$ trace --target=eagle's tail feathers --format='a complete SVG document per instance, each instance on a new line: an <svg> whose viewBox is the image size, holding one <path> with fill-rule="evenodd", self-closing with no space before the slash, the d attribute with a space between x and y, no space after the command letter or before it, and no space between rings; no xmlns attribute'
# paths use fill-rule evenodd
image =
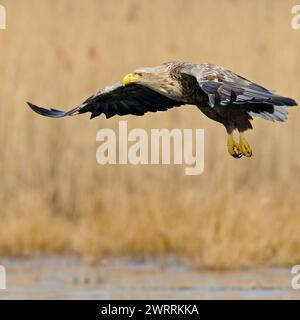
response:
<svg viewBox="0 0 300 320"><path fill-rule="evenodd" d="M255 112L249 112L250 115L253 116L259 117L266 120L275 121L279 121L283 122L283 121L287 120L288 116L287 110L287 106L277 105L275 105L272 113L266 111L257 113Z"/></svg>

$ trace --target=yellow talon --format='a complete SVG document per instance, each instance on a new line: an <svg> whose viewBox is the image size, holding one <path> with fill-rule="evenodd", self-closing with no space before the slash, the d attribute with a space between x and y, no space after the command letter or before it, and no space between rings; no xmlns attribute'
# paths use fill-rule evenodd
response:
<svg viewBox="0 0 300 320"><path fill-rule="evenodd" d="M252 152L251 148L249 144L244 137L244 135L241 131L240 135L240 139L239 148L242 154L243 155L247 157L251 157L252 156Z"/></svg>
<svg viewBox="0 0 300 320"><path fill-rule="evenodd" d="M233 139L233 133L232 133L228 135L228 139L227 143L228 149L229 154L235 158L240 158L242 157L242 153L241 153L239 144Z"/></svg>

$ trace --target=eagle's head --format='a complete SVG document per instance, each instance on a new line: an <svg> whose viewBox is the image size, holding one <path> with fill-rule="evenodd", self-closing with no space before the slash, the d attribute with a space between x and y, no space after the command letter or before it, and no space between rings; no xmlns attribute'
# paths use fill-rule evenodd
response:
<svg viewBox="0 0 300 320"><path fill-rule="evenodd" d="M174 96L175 92L178 93L179 87L178 82L173 79L170 75L170 63L166 63L159 66L153 67L149 67L139 68L128 74L124 76L121 83L125 86L129 84L134 83L149 87L154 90L165 94L169 94L170 96Z"/></svg>

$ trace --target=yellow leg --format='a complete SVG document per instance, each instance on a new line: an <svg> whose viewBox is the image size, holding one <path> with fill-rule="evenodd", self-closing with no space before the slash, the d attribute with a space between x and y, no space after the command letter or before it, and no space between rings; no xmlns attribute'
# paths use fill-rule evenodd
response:
<svg viewBox="0 0 300 320"><path fill-rule="evenodd" d="M235 141L233 137L233 133L229 134L228 133L228 138L227 142L228 150L229 154L235 158L241 158L242 156L242 154L240 150L239 144L236 142Z"/></svg>
<svg viewBox="0 0 300 320"><path fill-rule="evenodd" d="M240 138L239 149L242 154L243 155L247 157L251 157L252 156L252 152L251 148L249 144L244 137L244 133L242 132L240 132Z"/></svg>

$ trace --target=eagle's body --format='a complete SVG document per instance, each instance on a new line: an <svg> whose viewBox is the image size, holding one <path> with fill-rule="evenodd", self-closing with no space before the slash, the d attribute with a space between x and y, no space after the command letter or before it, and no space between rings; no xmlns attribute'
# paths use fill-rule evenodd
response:
<svg viewBox="0 0 300 320"><path fill-rule="evenodd" d="M255 116L274 121L284 121L287 117L286 107L298 105L295 100L277 95L273 92L242 77L224 68L210 64L195 64L184 62L169 62L155 67L141 68L125 76L122 82L105 88L85 101L79 106L69 111L65 112L54 109L45 109L29 104L33 110L45 116L54 117L62 117L91 112L91 119L104 113L108 119L115 115L143 115L147 112L165 111L170 108L188 104L195 105L208 117L223 124L228 132L228 150L231 155L238 158L243 155L250 157L252 153L250 147L243 136L243 132L252 128L250 121ZM241 134L239 143L234 142L232 133L236 128Z"/></svg>

